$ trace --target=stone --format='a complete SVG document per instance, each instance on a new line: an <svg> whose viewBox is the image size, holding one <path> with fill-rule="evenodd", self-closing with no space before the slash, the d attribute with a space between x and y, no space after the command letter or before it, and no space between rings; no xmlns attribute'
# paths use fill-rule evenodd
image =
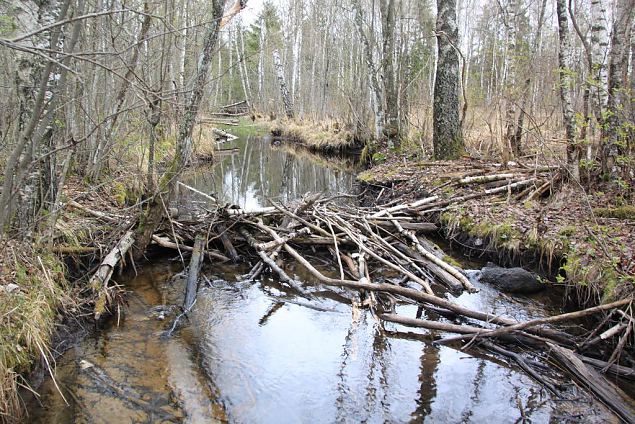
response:
<svg viewBox="0 0 635 424"><path fill-rule="evenodd" d="M544 284L539 281L536 275L520 267L508 268L499 267L493 264L489 263L481 270L480 277L481 282L493 285L503 292L522 294L532 294L538 292L544 288Z"/></svg>

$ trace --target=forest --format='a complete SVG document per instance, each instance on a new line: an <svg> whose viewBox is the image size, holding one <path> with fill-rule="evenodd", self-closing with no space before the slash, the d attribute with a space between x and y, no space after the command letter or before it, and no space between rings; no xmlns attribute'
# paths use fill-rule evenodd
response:
<svg viewBox="0 0 635 424"><path fill-rule="evenodd" d="M319 422L483 422L635 422L635 32L635 0L266 0L0 0L0 291L0 422L296 422L311 418Z"/></svg>

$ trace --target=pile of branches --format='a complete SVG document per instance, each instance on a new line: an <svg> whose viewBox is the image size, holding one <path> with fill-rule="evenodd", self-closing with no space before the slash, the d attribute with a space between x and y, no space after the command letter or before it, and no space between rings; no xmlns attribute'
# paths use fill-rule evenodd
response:
<svg viewBox="0 0 635 424"><path fill-rule="evenodd" d="M307 195L295 205L281 205L271 200L271 206L252 210L244 210L232 205L221 205L212 197L184 184L179 184L209 201L197 211L187 210L187 217L176 208L171 209L172 215L153 237L154 244L192 254L184 314L193 306L200 264L206 257L213 263L221 261L243 261L251 264L251 270L238 278L245 281L262 280L263 273L275 273L280 282L298 295L314 301L326 290L332 290L341 296L344 292L354 305L368 308L380 321L431 330L428 336L435 342L457 348L479 347L506 356L516 363L529 375L559 398L563 389L547 363L555 363L574 377L619 416L628 421L635 411L627 395L596 370L635 380L633 369L617 364L631 330L625 332L609 362L590 357L598 343L607 338L597 330L585 338L573 336L553 326L601 313L620 318L619 329L633 328L635 322L630 314L633 299L629 298L583 310L524 322L468 308L448 299L446 293L477 292L460 268L445 261L443 253L422 236L437 229L434 224L420 222L420 213L438 202L434 195L408 204L365 208L346 200L349 196ZM309 272L312 281L303 281L285 271L294 261ZM415 304L419 308L416 318L398 314L396 307L401 304ZM456 333L458 337L445 337L446 333Z"/></svg>

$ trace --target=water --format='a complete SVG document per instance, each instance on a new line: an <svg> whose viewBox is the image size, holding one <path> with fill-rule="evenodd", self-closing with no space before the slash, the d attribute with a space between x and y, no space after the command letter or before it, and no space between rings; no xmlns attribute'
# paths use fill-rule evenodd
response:
<svg viewBox="0 0 635 424"><path fill-rule="evenodd" d="M368 311L350 305L354 294L311 287L318 300L298 298L268 276L258 283L239 282L237 276L249 271L248 264L207 265L203 271L209 282L200 291L188 324L169 340L160 337L173 314L163 305L181 304L184 282L173 278L183 265L163 259L142 266L137 276L130 270L116 280L127 285L129 305L119 320L113 319L105 330L71 348L58 362L57 381L70 406L66 406L50 378L39 389L41 406L32 401L30 421L63 423L164 422L311 423L353 422L480 422L513 423L525 417L534 422L550 422L577 415L585 422L601 422L607 415L581 400L576 403L558 401L527 376L494 355L432 345L428 332L387 324L383 328ZM266 206L266 198L293 199L307 191L350 192L353 180L344 161L327 168L305 153L291 152L254 136L223 147L239 149L213 165L193 169L184 179L185 183L227 202L247 208ZM544 307L541 298L518 297L512 299L476 282L482 290L477 295L462 294L457 301L472 308L523 319L559 312L557 307ZM289 262L285 270L303 280L315 283L303 270ZM207 203L204 197L183 191L183 200ZM399 305L398 313L414 317L416 306ZM321 267L326 274L334 271Z"/></svg>

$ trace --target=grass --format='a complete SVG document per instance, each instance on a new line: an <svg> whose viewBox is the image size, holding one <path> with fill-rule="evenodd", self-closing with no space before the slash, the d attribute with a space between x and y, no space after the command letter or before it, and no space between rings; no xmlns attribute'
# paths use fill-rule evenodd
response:
<svg viewBox="0 0 635 424"><path fill-rule="evenodd" d="M71 305L70 298L65 294L66 284L63 264L55 255L42 251L34 251L30 247L12 242L2 244L0 275L0 422L5 423L19 422L22 417L21 403L18 396L18 388L25 385L22 375L30 371L35 362L44 355L50 356L49 345L59 307Z"/></svg>
<svg viewBox="0 0 635 424"><path fill-rule="evenodd" d="M361 149L364 143L359 140L352 131L341 127L339 123L335 121L315 123L309 121L291 120L286 119L273 122L270 127L273 134L283 136L301 144L312 150L330 152Z"/></svg>

